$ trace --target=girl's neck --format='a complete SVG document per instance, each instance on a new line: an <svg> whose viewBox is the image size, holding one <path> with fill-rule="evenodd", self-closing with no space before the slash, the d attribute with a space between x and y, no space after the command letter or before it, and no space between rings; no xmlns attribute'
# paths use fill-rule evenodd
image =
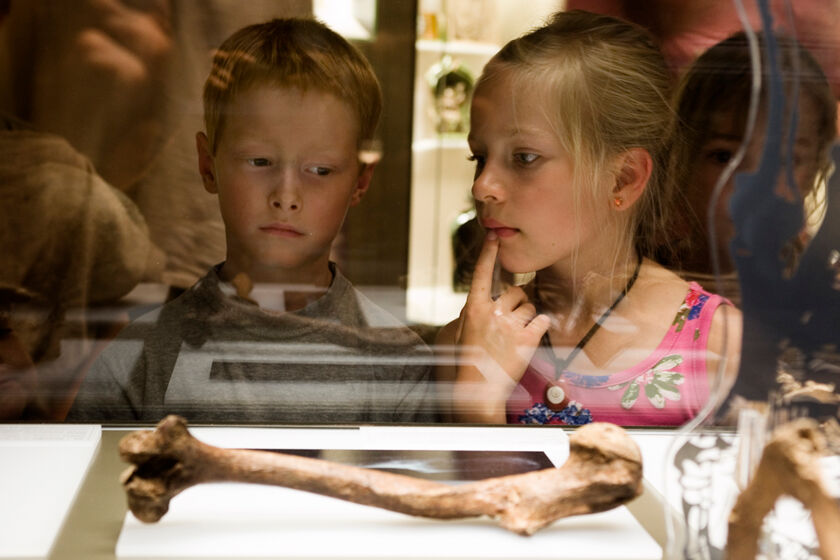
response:
<svg viewBox="0 0 840 560"><path fill-rule="evenodd" d="M601 312L610 306L626 287L640 262L634 251L629 251L624 257L606 265L585 267L579 262L571 265L559 263L553 267L538 272L534 280L535 294L543 311L557 315L561 315L574 322L582 321L586 322L590 316Z"/></svg>

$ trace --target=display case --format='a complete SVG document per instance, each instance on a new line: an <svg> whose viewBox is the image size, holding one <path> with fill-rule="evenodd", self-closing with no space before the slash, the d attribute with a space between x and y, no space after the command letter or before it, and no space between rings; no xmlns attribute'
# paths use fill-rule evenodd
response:
<svg viewBox="0 0 840 560"><path fill-rule="evenodd" d="M732 506L754 479L759 458L776 429L802 417L816 418L829 445L817 463L834 506L840 493L840 173L840 151L831 117L810 121L798 105L811 88L800 62L784 66L771 30L793 38L823 66L821 104L834 110L840 95L840 4L811 1L628 2L595 0L262 0L258 1L25 3L0 0L0 138L8 141L0 151L4 220L0 225L0 524L0 558L276 557L297 558L581 558L718 560L726 556ZM737 261L725 272L717 261L702 282L743 311L743 334L719 363L740 363L731 387L723 382L723 369L707 372L709 394L702 409L682 427L627 426L643 457L644 492L629 504L596 515L565 519L531 539L501 532L488 517L450 522L421 520L288 490L218 488L185 494L162 525L145 526L128 514L120 478L119 440L133 430L148 429L178 402L219 415L195 427L198 435L225 447L281 450L374 468L453 471L465 457L491 470L517 452L537 453L539 468L562 467L573 427L445 425L433 368L460 356L433 346L435 332L458 316L466 300L470 265L458 260L484 233L476 227L471 189L475 168L467 141L470 98L483 67L501 46L566 7L601 10L637 21L659 35L676 82L701 53L734 32L765 29L770 41L746 32L748 71L741 74L749 101L733 114L745 124L721 150L703 144L690 154L716 173L692 175L712 185L713 197L691 208L708 231L685 224L673 237L707 249L717 241L718 217L735 222L740 235L720 253ZM218 345L204 339L225 321L206 323L182 339L163 336L180 368L163 373L181 393L131 421L102 419L107 398L147 388L133 381L134 363L119 372L121 387L90 399L91 423L65 423L81 387L102 356L141 351L141 333L157 324L156 310L185 291L225 257L224 223L196 168L195 135L202 126L201 89L220 41L241 26L277 17L314 15L348 38L370 60L381 83L385 104L377 141L383 155L363 202L352 208L330 255L356 288L367 331L347 328L330 315L296 325L323 338L279 344L239 340L242 328ZM766 519L758 540L765 558L817 558L821 547L809 511L784 497ZM671 407L684 379L665 371L674 360L664 359L621 387L628 409L639 399ZM819 176L811 181L814 197L799 202L796 181L803 146L824 156ZM224 400L239 389L224 365L254 383L228 409ZM368 420L334 421L316 407L326 404ZM734 83L731 55L712 72L719 81ZM43 132L53 143L29 151L23 141ZM86 214L102 193L108 222ZM109 267L85 267L86 258L108 252ZM64 169L53 156L72 153L73 169ZM695 308L684 305L671 326L685 321ZM29 196L44 184L57 188L48 197ZM398 374L383 381L375 373L383 364ZM130 231L112 227L123 218L138 226ZM372 421L369 410L397 411ZM422 383L408 379L407 370L422 371ZM280 409L292 412L281 421L267 414ZM816 151L817 128L830 130ZM307 378L290 382L289 365ZM201 401L189 391L213 387ZM715 88L700 101L718 104ZM413 400L423 415L406 417ZM803 143L791 133L804 121ZM816 216L802 228L802 212ZM134 414L134 401L120 411Z"/></svg>

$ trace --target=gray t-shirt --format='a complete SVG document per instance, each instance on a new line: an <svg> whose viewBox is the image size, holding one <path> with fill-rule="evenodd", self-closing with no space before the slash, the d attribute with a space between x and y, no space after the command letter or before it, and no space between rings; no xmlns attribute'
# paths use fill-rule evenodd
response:
<svg viewBox="0 0 840 560"><path fill-rule="evenodd" d="M333 266L334 280L325 295L297 312L271 313L250 302L223 294L216 268L178 298L130 323L103 352L89 371L67 420L95 422L156 422L167 414L180 414L193 423L269 423L304 424L406 422L430 422L437 419L431 375L431 351L417 335L363 295Z"/></svg>

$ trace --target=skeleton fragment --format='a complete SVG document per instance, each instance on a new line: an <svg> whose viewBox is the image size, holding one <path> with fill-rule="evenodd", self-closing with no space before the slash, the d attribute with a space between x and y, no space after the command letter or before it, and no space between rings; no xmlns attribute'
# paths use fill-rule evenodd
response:
<svg viewBox="0 0 840 560"><path fill-rule="evenodd" d="M801 418L778 427L771 440L765 447L754 476L748 485L739 496L730 514L727 547L727 557L734 560L754 559L758 550L758 540L764 518L773 508L778 498L784 494L796 498L811 512L815 530L820 544L820 553L823 560L840 560L840 508L824 486L821 476L819 459L826 449L826 440L813 419Z"/></svg>
<svg viewBox="0 0 840 560"><path fill-rule="evenodd" d="M563 517L609 510L633 499L641 493L642 466L639 448L624 430L612 424L596 423L579 428L570 436L570 456L562 467L488 479L461 485L451 485L321 460L265 451L224 449L205 444L190 435L185 420L176 416L168 416L159 423L155 431L136 431L124 437L119 446L121 459L132 464L121 477L131 511L141 522L156 522L167 512L171 498L191 486L206 482L246 482L281 486L315 493L411 515L441 519L489 516L506 529L524 535L529 535Z"/></svg>
<svg viewBox="0 0 840 560"><path fill-rule="evenodd" d="M782 371L777 374L776 379L780 386L783 402L790 402L796 399L811 399L817 402L835 404L840 403L840 395L837 394L835 383L818 383L812 380L807 380L803 383L797 380L794 376L787 372Z"/></svg>

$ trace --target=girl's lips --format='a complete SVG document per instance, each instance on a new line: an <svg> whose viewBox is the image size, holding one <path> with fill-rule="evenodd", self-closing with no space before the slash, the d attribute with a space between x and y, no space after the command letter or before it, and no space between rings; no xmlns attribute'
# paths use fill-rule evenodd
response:
<svg viewBox="0 0 840 560"><path fill-rule="evenodd" d="M520 231L516 228L502 227L496 228L489 228L497 234L499 238L507 238L515 235Z"/></svg>
<svg viewBox="0 0 840 560"><path fill-rule="evenodd" d="M500 238L507 238L516 234L520 231L516 228L509 227L493 219L488 218L481 221L482 224L485 229L494 231Z"/></svg>
<svg viewBox="0 0 840 560"><path fill-rule="evenodd" d="M305 235L292 227L280 224L270 224L259 228L261 232L280 237L296 238Z"/></svg>

